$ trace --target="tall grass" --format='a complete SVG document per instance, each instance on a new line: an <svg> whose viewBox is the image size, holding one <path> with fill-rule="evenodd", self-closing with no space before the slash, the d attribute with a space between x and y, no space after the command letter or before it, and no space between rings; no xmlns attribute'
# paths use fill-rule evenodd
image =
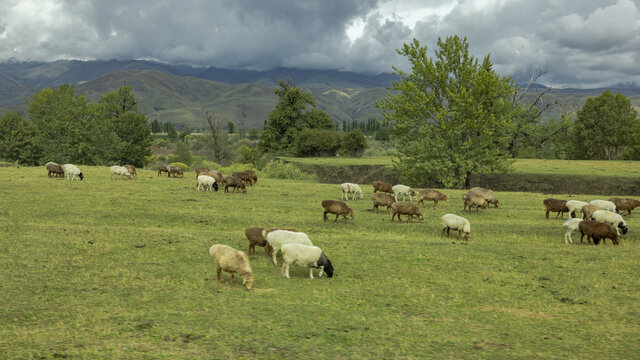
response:
<svg viewBox="0 0 640 360"><path fill-rule="evenodd" d="M635 358L640 351L640 282L636 279L640 269L639 221L628 218L630 230L618 246L565 245L561 220L544 220L543 198L575 196L523 193L498 193L501 208L463 215L473 224L469 244L441 236L440 217L446 213L461 213L461 191L444 190L451 202L424 208L425 222L390 223L390 215L372 213L370 199L349 201L358 214L354 221L323 222L320 201L340 198L340 187L304 181L262 179L245 194L195 191L195 175L189 171L183 179L158 177L154 171L139 170L138 180L110 180L108 167L82 167L85 181L70 181L47 177L44 168L0 168L0 247L0 358L228 358L269 359L292 358L491 358ZM292 267L290 281L281 277L278 270L259 254L250 258L255 278L254 291L244 290L238 278L233 286L215 281L215 267L207 252L211 244L221 242L246 251L245 227L287 226L306 232L334 263L335 277L310 280L306 269ZM363 185L364 193L371 193L371 186Z"/></svg>

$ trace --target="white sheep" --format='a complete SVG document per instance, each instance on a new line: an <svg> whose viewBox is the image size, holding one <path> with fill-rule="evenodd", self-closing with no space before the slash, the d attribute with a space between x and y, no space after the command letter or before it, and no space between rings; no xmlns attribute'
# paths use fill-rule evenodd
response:
<svg viewBox="0 0 640 360"><path fill-rule="evenodd" d="M359 186L358 184L352 183L343 183L341 184L342 194L341 199L345 199L348 200L348 194L351 193L353 194L353 200L357 199L356 198L357 193L358 194L360 195L360 199L363 199L363 192Z"/></svg>
<svg viewBox="0 0 640 360"><path fill-rule="evenodd" d="M594 200L590 201L590 204L593 205L602 210L605 210L616 213L620 213L619 212L616 206L613 202L605 200Z"/></svg>
<svg viewBox="0 0 640 360"><path fill-rule="evenodd" d="M322 276L324 270L330 279L333 275L333 267L331 262L320 248L315 246L311 246L295 243L290 243L282 245L283 265L280 273L288 279L289 279L289 266L292 264L310 268L309 276L313 280L313 268L319 268L320 270L318 277Z"/></svg>
<svg viewBox="0 0 640 360"><path fill-rule="evenodd" d="M459 238L462 234L464 232L463 240L468 240L470 233L470 224L468 220L462 217L458 216L454 214L447 214L442 216L442 220L443 228L442 233L447 232L447 236L449 236L450 229L458 230Z"/></svg>
<svg viewBox="0 0 640 360"><path fill-rule="evenodd" d="M208 187L209 191L213 191L215 180L213 177L206 175L201 175L197 177L197 188L199 192L202 186L202 188L206 191Z"/></svg>
<svg viewBox="0 0 640 360"><path fill-rule="evenodd" d="M579 225L583 220L579 218L570 218L563 223L563 228L565 229L565 233L564 237L565 239L565 243L573 243L572 239L571 238L571 234L579 230Z"/></svg>
<svg viewBox="0 0 640 360"><path fill-rule="evenodd" d="M409 196L410 200L413 200L412 196L415 196L415 192L410 187L405 185L397 184L392 187L392 189L394 196L395 200L398 201L398 195L403 195L403 200L404 202L406 196Z"/></svg>
<svg viewBox="0 0 640 360"><path fill-rule="evenodd" d="M253 283L254 281L248 257L244 252L235 249L229 246L220 244L215 244L210 247L209 253L217 265L217 278L220 282L224 282L221 275L222 270L231 274L231 285L233 285L234 279L234 274L238 273L243 279L242 283L248 290L252 289Z"/></svg>
<svg viewBox="0 0 640 360"><path fill-rule="evenodd" d="M574 218L577 214L577 212L582 213L582 208L583 206L589 204L587 203L582 201L574 200L570 200L566 202L566 207L569 209L570 217Z"/></svg>
<svg viewBox="0 0 640 360"><path fill-rule="evenodd" d="M283 230L278 230L267 233L267 230L263 230L263 236L266 236L268 243L272 250L272 256L273 264L277 266L277 262L276 255L281 249L284 244L293 243L297 243L305 245L312 246L312 242L306 234L302 232L295 232Z"/></svg>
<svg viewBox="0 0 640 360"><path fill-rule="evenodd" d="M130 179L131 179L131 175L127 168L123 166L119 166L115 165L110 167L110 179L113 180L113 175L126 176Z"/></svg>
<svg viewBox="0 0 640 360"><path fill-rule="evenodd" d="M83 180L84 177L80 169L76 166L72 164L64 164L63 166L68 179L70 180L74 180L77 175L80 180Z"/></svg>
<svg viewBox="0 0 640 360"><path fill-rule="evenodd" d="M628 229L627 225L620 214L606 210L596 210L591 216L593 220L602 222L608 224L614 228L619 237L621 228L623 234L627 233Z"/></svg>

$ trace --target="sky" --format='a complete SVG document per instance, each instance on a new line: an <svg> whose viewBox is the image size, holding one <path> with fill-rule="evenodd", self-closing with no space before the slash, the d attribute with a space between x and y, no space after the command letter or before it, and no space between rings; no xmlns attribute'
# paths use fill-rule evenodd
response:
<svg viewBox="0 0 640 360"><path fill-rule="evenodd" d="M535 70L544 70L545 75L538 81L549 86L585 88L640 84L640 0L178 0L0 0L0 61L53 61L63 59L95 60L119 60L142 59L170 63L238 69L267 70L280 67L307 69L328 69L366 73L392 72L393 65L405 71L411 70L405 58L395 51L416 38L433 55L438 39L454 35L467 38L471 54L481 60L490 53L496 71L525 83Z"/></svg>

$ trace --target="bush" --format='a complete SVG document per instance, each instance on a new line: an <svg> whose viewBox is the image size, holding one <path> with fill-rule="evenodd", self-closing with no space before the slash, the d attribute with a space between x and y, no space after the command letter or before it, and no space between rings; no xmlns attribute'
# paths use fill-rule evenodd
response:
<svg viewBox="0 0 640 360"><path fill-rule="evenodd" d="M280 179L295 180L312 180L315 178L310 174L306 173L292 163L284 163L277 160L268 162L262 171L262 172L266 178Z"/></svg>
<svg viewBox="0 0 640 360"><path fill-rule="evenodd" d="M330 130L304 129L297 134L294 143L294 147L295 155L300 157L321 156L335 156L337 152L340 148L342 143L342 133Z"/></svg>
<svg viewBox="0 0 640 360"><path fill-rule="evenodd" d="M342 145L342 151L346 154L350 156L356 157L360 157L368 147L366 139L364 134L359 130L354 130L346 133L343 140Z"/></svg>
<svg viewBox="0 0 640 360"><path fill-rule="evenodd" d="M227 165L229 166L219 168L218 171L222 173L223 175L228 176L232 174L234 172L240 172L248 170L254 170L251 164L232 163L234 164Z"/></svg>

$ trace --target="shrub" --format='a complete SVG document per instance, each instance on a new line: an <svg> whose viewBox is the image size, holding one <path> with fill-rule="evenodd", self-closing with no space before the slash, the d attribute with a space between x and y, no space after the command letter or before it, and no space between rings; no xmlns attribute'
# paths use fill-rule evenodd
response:
<svg viewBox="0 0 640 360"><path fill-rule="evenodd" d="M221 167L217 170L226 176L230 175L234 172L240 172L248 170L254 170L251 164L234 163L225 167Z"/></svg>
<svg viewBox="0 0 640 360"><path fill-rule="evenodd" d="M340 148L342 143L342 133L330 130L308 129L304 129L297 134L294 143L294 149L296 156L304 157L313 156L335 156L337 152Z"/></svg>
<svg viewBox="0 0 640 360"><path fill-rule="evenodd" d="M291 163L284 163L277 160L272 161L268 162L262 171L265 177L270 178L278 179L297 180L313 180L314 177L310 174L304 172L298 167Z"/></svg>
<svg viewBox="0 0 640 360"><path fill-rule="evenodd" d="M362 156L368 145L364 134L359 130L354 130L346 133L343 140L342 145L342 149L344 153L350 156L357 157Z"/></svg>

